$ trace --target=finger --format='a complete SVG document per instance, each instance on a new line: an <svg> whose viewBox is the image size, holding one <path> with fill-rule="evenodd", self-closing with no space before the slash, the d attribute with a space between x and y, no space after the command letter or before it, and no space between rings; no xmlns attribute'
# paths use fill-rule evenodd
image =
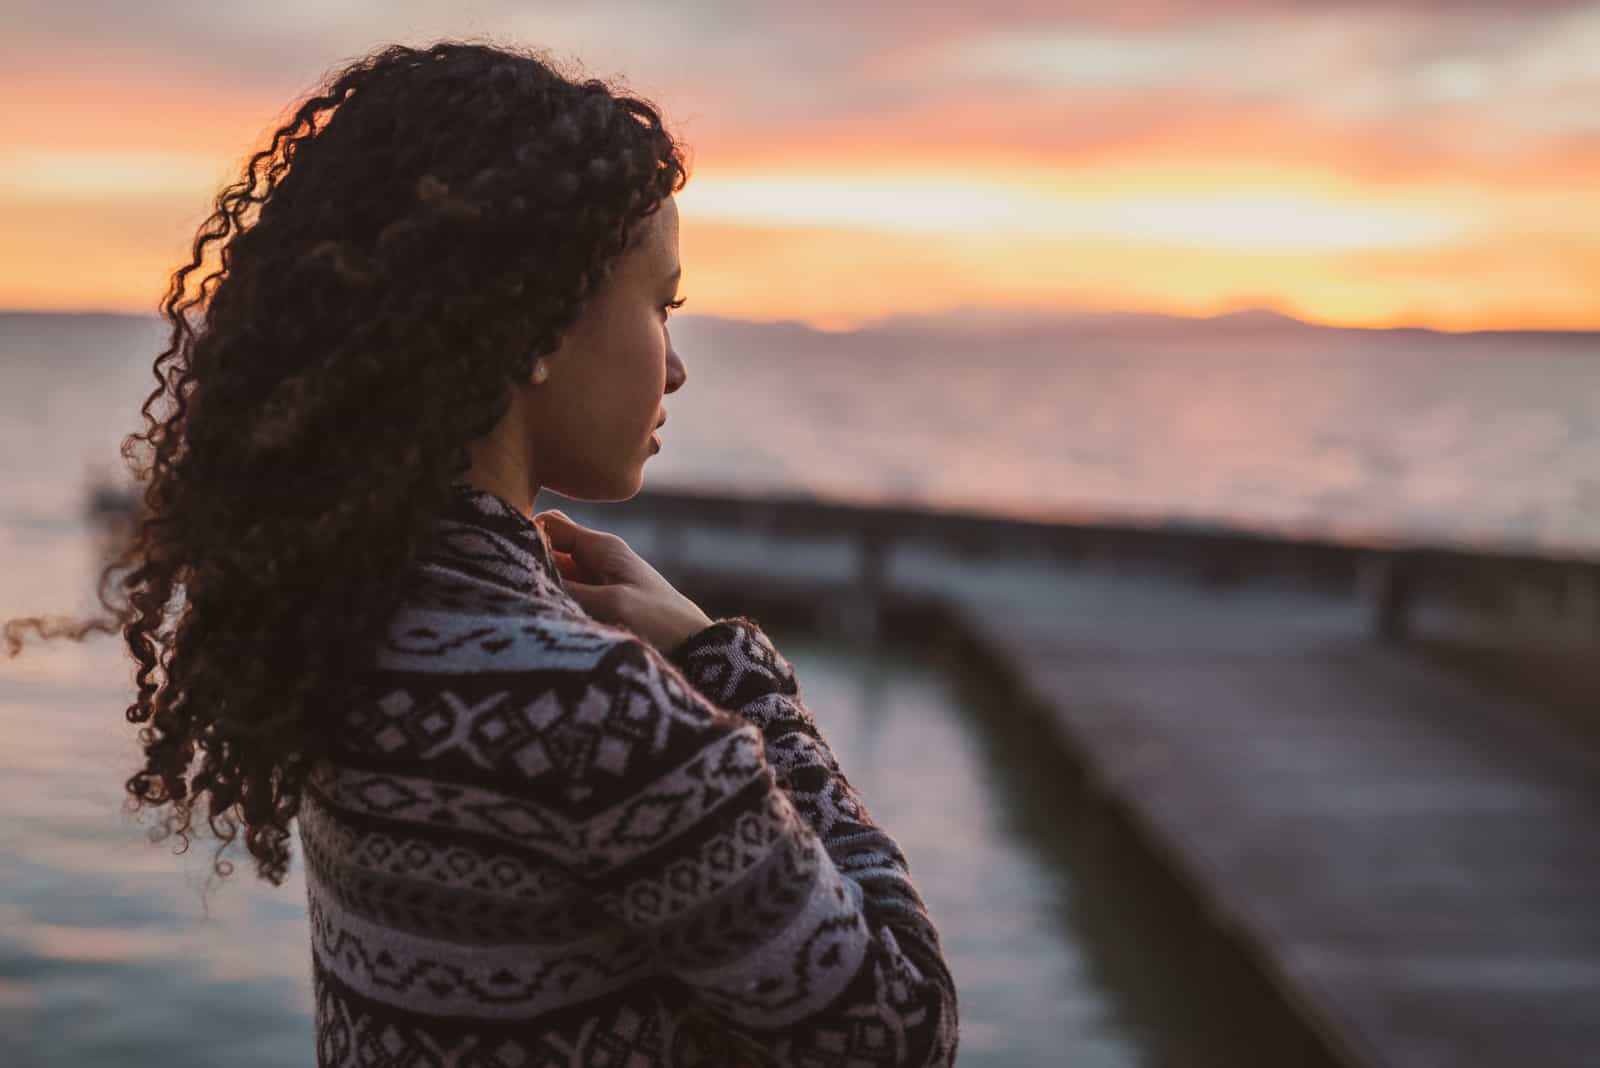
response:
<svg viewBox="0 0 1600 1068"><path fill-rule="evenodd" d="M583 526L557 509L537 514L534 519L545 533L552 547L576 556L588 554L587 546L593 542L595 531Z"/></svg>
<svg viewBox="0 0 1600 1068"><path fill-rule="evenodd" d="M576 579L580 577L577 566L571 555L563 552L553 551L552 556L560 575L565 579Z"/></svg>
<svg viewBox="0 0 1600 1068"><path fill-rule="evenodd" d="M622 563L628 554L626 545L614 534L589 528L577 523L562 513L552 511L536 516L552 548L569 554L581 572L593 579L614 581L623 577Z"/></svg>

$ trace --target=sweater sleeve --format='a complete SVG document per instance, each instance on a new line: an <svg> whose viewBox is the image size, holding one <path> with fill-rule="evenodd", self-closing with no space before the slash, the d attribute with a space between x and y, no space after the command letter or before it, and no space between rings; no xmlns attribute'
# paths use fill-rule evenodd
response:
<svg viewBox="0 0 1600 1068"><path fill-rule="evenodd" d="M629 801L602 813L584 830L581 871L601 908L646 939L661 968L686 985L697 1007L757 1063L787 1066L839 1063L891 1066L948 1066L957 1054L957 994L936 933L896 843L872 821L801 701L792 670L753 620L718 620L663 656L642 640L626 639L607 659L607 672L624 681L637 736L653 738L652 758L638 762Z"/></svg>
<svg viewBox="0 0 1600 1068"><path fill-rule="evenodd" d="M913 955L924 944L934 949L937 958L938 936L911 881L907 860L893 839L874 822L859 794L848 780L800 694L794 670L757 623L748 617L736 616L715 621L669 651L668 657L709 702L735 712L760 728L779 785L783 787L842 872L873 891L876 907L893 909L918 931L906 947Z"/></svg>

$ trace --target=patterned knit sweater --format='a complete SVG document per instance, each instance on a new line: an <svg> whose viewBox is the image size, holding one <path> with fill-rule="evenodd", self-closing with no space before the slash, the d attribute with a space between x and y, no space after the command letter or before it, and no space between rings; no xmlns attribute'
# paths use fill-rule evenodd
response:
<svg viewBox="0 0 1600 1068"><path fill-rule="evenodd" d="M310 918L318 1066L801 1066L951 1065L957 1049L957 995L934 928L897 845L871 818L803 703L792 668L751 618L720 618L663 656L629 630L595 621L565 592L543 531L500 497L458 481L373 661L375 698L342 714L334 754L314 768L298 816Z"/></svg>

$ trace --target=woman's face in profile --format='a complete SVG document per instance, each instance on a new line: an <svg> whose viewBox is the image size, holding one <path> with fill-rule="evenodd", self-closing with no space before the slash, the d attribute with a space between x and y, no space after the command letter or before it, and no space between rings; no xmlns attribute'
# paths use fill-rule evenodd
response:
<svg viewBox="0 0 1600 1068"><path fill-rule="evenodd" d="M687 372L671 345L667 326L668 304L677 299L681 273L678 243L678 216L675 198L668 196L646 221L635 244L618 258L611 275L566 334L558 350L546 356L550 376L529 392L529 448L538 483L572 500L624 501L638 492L645 462L656 450L651 437L664 414L663 397L683 386Z"/></svg>

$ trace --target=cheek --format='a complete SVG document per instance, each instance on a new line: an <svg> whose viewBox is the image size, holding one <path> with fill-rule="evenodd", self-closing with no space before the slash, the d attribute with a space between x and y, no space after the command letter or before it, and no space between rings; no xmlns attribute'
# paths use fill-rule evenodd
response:
<svg viewBox="0 0 1600 1068"><path fill-rule="evenodd" d="M638 361L637 377L652 404L658 401L664 391L668 345L665 335L658 321L653 331L637 348Z"/></svg>
<svg viewBox="0 0 1600 1068"><path fill-rule="evenodd" d="M659 409L665 386L666 344L658 322L653 330L636 332L629 340L626 359L616 362L617 374L608 387L607 406L619 425L637 426L642 423L653 425Z"/></svg>

